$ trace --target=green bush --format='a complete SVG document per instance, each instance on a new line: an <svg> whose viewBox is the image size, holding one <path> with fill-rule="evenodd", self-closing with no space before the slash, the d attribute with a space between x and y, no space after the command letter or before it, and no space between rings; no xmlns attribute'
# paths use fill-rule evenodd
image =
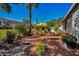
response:
<svg viewBox="0 0 79 59"><path fill-rule="evenodd" d="M15 32L15 39L16 39L20 40L23 36L21 33L17 32L16 34Z"/></svg>
<svg viewBox="0 0 79 59"><path fill-rule="evenodd" d="M77 41L76 37L73 36L69 34L68 34L64 36L63 36L62 40L64 41L62 42L68 43L66 44L72 48L76 48L76 45Z"/></svg>
<svg viewBox="0 0 79 59"><path fill-rule="evenodd" d="M36 51L38 55L43 55L45 53L46 45L41 43L40 43L36 45Z"/></svg>
<svg viewBox="0 0 79 59"><path fill-rule="evenodd" d="M27 30L23 25L18 25L14 28L24 35L28 34L29 30L28 32L28 28Z"/></svg>
<svg viewBox="0 0 79 59"><path fill-rule="evenodd" d="M67 35L68 33L65 32L61 30L60 29L59 33L61 37L63 37Z"/></svg>
<svg viewBox="0 0 79 59"><path fill-rule="evenodd" d="M35 24L34 28L37 30L35 30L36 34L43 35L47 32L49 32L47 31L51 29L50 28L47 24L43 23L37 23L39 24Z"/></svg>
<svg viewBox="0 0 79 59"><path fill-rule="evenodd" d="M6 40L7 31L17 32L16 31L15 29L0 29L0 39L4 41Z"/></svg>
<svg viewBox="0 0 79 59"><path fill-rule="evenodd" d="M0 30L1 36L0 34L0 39L4 41L4 42L8 40L10 38L11 41L11 38L13 38L13 41L15 39L20 40L23 36L24 35L15 29L3 29L5 30ZM15 36L13 37L11 36Z"/></svg>
<svg viewBox="0 0 79 59"><path fill-rule="evenodd" d="M46 31L41 29L35 29L33 32L34 34L43 35L47 32Z"/></svg>
<svg viewBox="0 0 79 59"><path fill-rule="evenodd" d="M6 37L6 41L10 44L13 44L15 37L15 33L11 32L12 31L7 31Z"/></svg>

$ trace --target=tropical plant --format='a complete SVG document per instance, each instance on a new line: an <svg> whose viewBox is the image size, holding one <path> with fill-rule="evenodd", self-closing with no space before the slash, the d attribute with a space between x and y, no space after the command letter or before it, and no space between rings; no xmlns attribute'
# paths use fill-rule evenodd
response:
<svg viewBox="0 0 79 59"><path fill-rule="evenodd" d="M25 24L29 24L30 22L30 20L28 19L24 19L23 22Z"/></svg>
<svg viewBox="0 0 79 59"><path fill-rule="evenodd" d="M47 33L49 29L50 29L48 25L44 23L36 23L38 24L34 24L36 25L34 26L36 34L38 34L42 35L46 33L46 31Z"/></svg>
<svg viewBox="0 0 79 59"><path fill-rule="evenodd" d="M50 21L47 22L48 26L53 27L54 27L54 28L56 32L60 30L59 26L60 28L62 18L57 18L59 19L54 19Z"/></svg>
<svg viewBox="0 0 79 59"><path fill-rule="evenodd" d="M21 34L17 29L14 33L15 33L15 39L20 40L23 36L22 32ZM12 32L13 32L13 31L12 30Z"/></svg>
<svg viewBox="0 0 79 59"><path fill-rule="evenodd" d="M28 32L28 28L27 30L21 23L21 25L17 25L15 28L15 29L24 35L28 34L29 30Z"/></svg>
<svg viewBox="0 0 79 59"><path fill-rule="evenodd" d="M10 4L6 3L0 3L0 8L1 8L7 12L9 12L7 13L11 12L11 9Z"/></svg>
<svg viewBox="0 0 79 59"><path fill-rule="evenodd" d="M54 28L57 33L60 29L58 25L55 25Z"/></svg>
<svg viewBox="0 0 79 59"><path fill-rule="evenodd" d="M23 36L21 33L17 33L16 35L16 39L20 40Z"/></svg>
<svg viewBox="0 0 79 59"><path fill-rule="evenodd" d="M63 37L62 39L63 41L64 42L68 45L68 47L72 48L76 48L77 38L75 36L68 34L64 36Z"/></svg>
<svg viewBox="0 0 79 59"><path fill-rule="evenodd" d="M31 36L32 26L32 8L34 7L38 8L38 5L40 4L34 3L29 3L27 4L26 4L29 10L29 14L30 26L29 32Z"/></svg>
<svg viewBox="0 0 79 59"><path fill-rule="evenodd" d="M15 33L11 32L12 31L7 31L6 40L9 44L13 44L15 37Z"/></svg>
<svg viewBox="0 0 79 59"><path fill-rule="evenodd" d="M61 36L62 37L66 36L68 33L61 30L60 29L59 33Z"/></svg>
<svg viewBox="0 0 79 59"><path fill-rule="evenodd" d="M61 22L63 18L59 18L57 19L53 19L47 22L47 23L50 27L54 27L56 25L60 26L61 24Z"/></svg>
<svg viewBox="0 0 79 59"><path fill-rule="evenodd" d="M46 45L42 43L38 43L36 46L36 51L38 55L43 55L44 54L46 49Z"/></svg>
<svg viewBox="0 0 79 59"><path fill-rule="evenodd" d="M47 24L43 23L37 23L39 24L35 24L35 28L44 30L45 29L49 29L49 26Z"/></svg>

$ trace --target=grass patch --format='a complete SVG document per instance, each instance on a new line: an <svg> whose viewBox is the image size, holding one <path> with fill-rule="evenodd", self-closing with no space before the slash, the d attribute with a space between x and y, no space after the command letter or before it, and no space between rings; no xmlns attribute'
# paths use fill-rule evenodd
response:
<svg viewBox="0 0 79 59"><path fill-rule="evenodd" d="M44 54L46 49L46 45L42 43L38 43L37 45L36 43L36 53L40 56Z"/></svg>

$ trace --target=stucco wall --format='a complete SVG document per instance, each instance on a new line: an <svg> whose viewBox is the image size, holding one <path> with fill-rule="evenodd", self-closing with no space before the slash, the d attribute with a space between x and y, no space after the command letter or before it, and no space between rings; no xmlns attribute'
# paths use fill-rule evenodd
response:
<svg viewBox="0 0 79 59"><path fill-rule="evenodd" d="M73 23L72 21L73 25L72 27L73 29L72 33L73 31L72 35L74 35L78 40L77 42L79 43L79 9L77 10L73 13L72 17Z"/></svg>

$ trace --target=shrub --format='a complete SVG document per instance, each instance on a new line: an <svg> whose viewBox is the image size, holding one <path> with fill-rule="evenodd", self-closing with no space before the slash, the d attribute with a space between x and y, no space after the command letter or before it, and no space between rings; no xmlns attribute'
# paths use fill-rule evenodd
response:
<svg viewBox="0 0 79 59"><path fill-rule="evenodd" d="M15 33L11 32L12 31L7 31L6 40L9 44L13 44L15 37Z"/></svg>
<svg viewBox="0 0 79 59"><path fill-rule="evenodd" d="M29 33L28 29L27 29L22 25L18 25L14 28L24 35L28 34Z"/></svg>
<svg viewBox="0 0 79 59"><path fill-rule="evenodd" d="M40 43L36 45L36 51L38 55L43 55L43 53L45 53L46 46L47 45Z"/></svg>
<svg viewBox="0 0 79 59"><path fill-rule="evenodd" d="M65 32L60 30L59 33L62 37L66 36L68 33Z"/></svg>
<svg viewBox="0 0 79 59"><path fill-rule="evenodd" d="M45 30L39 29L35 29L33 32L34 34L43 35L45 34Z"/></svg>
<svg viewBox="0 0 79 59"><path fill-rule="evenodd" d="M15 36L16 39L20 40L23 36L21 33L17 32Z"/></svg>
<svg viewBox="0 0 79 59"><path fill-rule="evenodd" d="M73 36L69 34L65 35L67 36L63 36L62 40L64 41L62 42L68 43L66 44L72 48L76 48L76 45L77 41L76 37Z"/></svg>
<svg viewBox="0 0 79 59"><path fill-rule="evenodd" d="M36 34L43 35L47 32L48 32L48 31L50 28L47 24L43 23L37 23L39 24L35 24L35 27L36 31L35 29Z"/></svg>
<svg viewBox="0 0 79 59"><path fill-rule="evenodd" d="M40 30L42 36L43 35L45 34L45 30Z"/></svg>
<svg viewBox="0 0 79 59"><path fill-rule="evenodd" d="M14 29L0 29L0 39L4 41L6 40L7 31L12 31L13 32L17 31Z"/></svg>

